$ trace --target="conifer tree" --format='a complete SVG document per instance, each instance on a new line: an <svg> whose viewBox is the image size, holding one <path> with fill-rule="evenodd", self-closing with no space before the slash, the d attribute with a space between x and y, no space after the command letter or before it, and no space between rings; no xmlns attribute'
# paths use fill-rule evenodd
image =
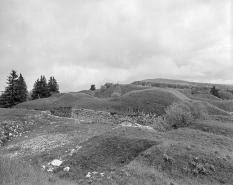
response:
<svg viewBox="0 0 233 185"><path fill-rule="evenodd" d="M48 86L50 93L59 93L59 85L57 83L56 79L54 77L50 77L48 84Z"/></svg>
<svg viewBox="0 0 233 185"><path fill-rule="evenodd" d="M32 99L45 98L49 97L51 94L49 90L49 89L46 78L44 77L46 76L41 76L40 79L37 80L34 84L34 86L32 92Z"/></svg>
<svg viewBox="0 0 233 185"><path fill-rule="evenodd" d="M36 80L33 86L32 93L31 91L31 96L33 100L36 99L40 98L39 93L40 95L39 86L39 79L37 79L37 82Z"/></svg>
<svg viewBox="0 0 233 185"><path fill-rule="evenodd" d="M21 103L22 102L27 101L28 94L27 87L27 86L21 73L20 74L18 80L16 89L17 91L18 97L17 97L19 102Z"/></svg>
<svg viewBox="0 0 233 185"><path fill-rule="evenodd" d="M12 71L8 77L6 82L8 86L4 88L6 89L5 90L2 94L0 98L0 106L6 108L11 107L19 103L23 102L27 100L27 87L21 73L19 79L16 71L12 70Z"/></svg>

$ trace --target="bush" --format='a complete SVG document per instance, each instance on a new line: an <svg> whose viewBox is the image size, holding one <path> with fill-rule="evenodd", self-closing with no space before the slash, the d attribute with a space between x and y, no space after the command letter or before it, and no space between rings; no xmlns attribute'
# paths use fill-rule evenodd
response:
<svg viewBox="0 0 233 185"><path fill-rule="evenodd" d="M166 112L165 118L167 123L171 125L174 128L184 127L189 125L195 121L197 119L206 119L208 118L208 114L206 109L204 105L200 102L193 102L183 101L185 102L180 102L174 103L165 110Z"/></svg>
<svg viewBox="0 0 233 185"><path fill-rule="evenodd" d="M224 100L232 100L233 98L233 94L230 92L222 90L220 90L219 93L219 97Z"/></svg>

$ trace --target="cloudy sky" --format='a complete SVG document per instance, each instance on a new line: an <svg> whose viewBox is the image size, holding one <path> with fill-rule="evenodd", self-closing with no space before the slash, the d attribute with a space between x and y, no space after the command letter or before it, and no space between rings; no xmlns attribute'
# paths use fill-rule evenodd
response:
<svg viewBox="0 0 233 185"><path fill-rule="evenodd" d="M32 89L34 83L42 74L48 79L51 75L56 78L60 87L60 91L75 91L89 88L92 83L98 87L106 82L121 83L126 83L149 78L166 78L215 83L233 84L233 64L232 39L233 29L231 24L233 17L233 5L232 0L68 0L0 0L0 90L4 90L6 79L12 69L23 75L28 87L28 91Z"/></svg>

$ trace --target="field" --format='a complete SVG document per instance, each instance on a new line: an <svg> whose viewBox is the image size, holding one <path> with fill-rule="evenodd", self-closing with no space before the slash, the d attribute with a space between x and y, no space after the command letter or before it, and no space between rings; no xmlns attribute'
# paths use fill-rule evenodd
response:
<svg viewBox="0 0 233 185"><path fill-rule="evenodd" d="M12 109L0 109L1 142L0 155L0 184L8 185L39 184L43 185L62 184L72 185L77 184L110 185L127 184L143 185L204 185L233 184L233 130L232 101L218 99L209 94L193 95L175 89L138 86L130 84L126 85L115 84L97 97L88 91L56 94L49 98L31 101L20 104ZM86 109L106 111L113 114L114 119L118 119L118 122L87 122L72 118L55 116L48 111L60 107L72 107L76 109ZM198 117L188 124L177 127L173 127L166 119L169 113L166 109L174 103L185 108L183 102L187 105L199 105L207 111L208 117L204 118ZM118 85L121 89L120 97L111 97ZM62 162L57 166L53 164L55 159ZM192 109L192 114L198 115L198 109ZM181 115L189 115L182 111ZM179 117L179 111L174 115ZM181 121L188 118L184 116Z"/></svg>

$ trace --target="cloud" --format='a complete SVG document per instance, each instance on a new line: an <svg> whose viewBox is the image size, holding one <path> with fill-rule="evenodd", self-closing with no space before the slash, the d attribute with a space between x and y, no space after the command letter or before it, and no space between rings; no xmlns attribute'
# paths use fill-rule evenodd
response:
<svg viewBox="0 0 233 185"><path fill-rule="evenodd" d="M27 0L18 1L14 0L0 0L0 89L2 89L7 75L14 69L25 77L29 89L31 89L34 82L40 75L53 76L58 79L61 91L73 91L88 87L93 83L100 84L107 81L127 83L136 80L159 77L192 80L207 82L233 83L233 78L230 71L233 67L232 60L232 44L230 39L233 31L230 27L230 14L231 0L224 0L220 1L214 0L203 1L199 0L179 0L175 1L169 0L148 1L137 0L119 1L95 0L72 0L68 1L62 0L37 0L33 1Z"/></svg>

